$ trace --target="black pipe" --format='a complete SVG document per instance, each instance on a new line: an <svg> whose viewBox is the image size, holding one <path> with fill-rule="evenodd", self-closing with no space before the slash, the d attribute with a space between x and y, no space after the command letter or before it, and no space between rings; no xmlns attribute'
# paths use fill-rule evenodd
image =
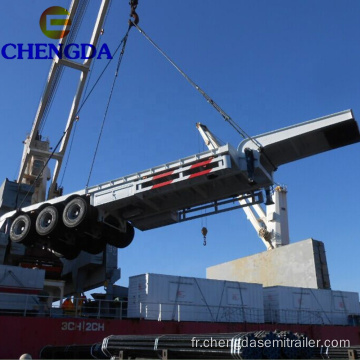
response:
<svg viewBox="0 0 360 360"><path fill-rule="evenodd" d="M108 357L102 352L101 348L102 344L100 343L89 345L80 345L58 346L54 346L48 345L41 349L40 354L40 359L108 359Z"/></svg>
<svg viewBox="0 0 360 360"><path fill-rule="evenodd" d="M309 359L312 355L312 349L307 346L305 334L297 334L287 331L276 332L264 331L259 331L255 332L250 332L219 334L161 335L145 335L135 336L127 335L109 336L103 340L102 351L110 357L118 357L121 350L125 358L132 357L161 358L162 350L167 350L169 359L200 359L204 358L211 359L227 359L232 358L253 359L270 358L268 359L285 358L299 358L305 356ZM291 340L303 340L298 347L288 345ZM263 346L267 340L267 346ZM272 343L275 339L277 342Z"/></svg>

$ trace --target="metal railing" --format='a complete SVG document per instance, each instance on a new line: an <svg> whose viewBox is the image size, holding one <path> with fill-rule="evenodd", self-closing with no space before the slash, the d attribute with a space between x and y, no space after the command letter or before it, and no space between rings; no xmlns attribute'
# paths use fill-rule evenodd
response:
<svg viewBox="0 0 360 360"><path fill-rule="evenodd" d="M72 298L71 300L73 307L63 307L64 303L60 303L60 300L54 301L52 297L40 295L26 294L0 293L0 315L20 316L57 317L82 317L101 319L99 318L119 319L126 318L127 312L127 301L107 300L93 300L81 298Z"/></svg>
<svg viewBox="0 0 360 360"><path fill-rule="evenodd" d="M128 306L128 318L142 318L151 320L166 321L195 321L218 322L232 322L239 323L243 322L254 323L264 323L264 310L262 309L243 306L225 306L203 305L171 303L164 303L142 302L135 304L130 302Z"/></svg>
<svg viewBox="0 0 360 360"><path fill-rule="evenodd" d="M217 306L186 304L172 303L159 303L147 302L133 303L129 302L128 309L128 318L141 318L150 320L165 321L195 321L249 323L291 324L307 324L330 325L348 325L359 326L360 322L360 314L350 314L345 311L294 310L265 309L254 308L246 306Z"/></svg>
<svg viewBox="0 0 360 360"><path fill-rule="evenodd" d="M265 322L269 323L294 324L307 324L330 325L352 325L356 326L359 318L359 314L351 314L345 311L340 311L310 310L292 310L270 309L264 309Z"/></svg>
<svg viewBox="0 0 360 360"><path fill-rule="evenodd" d="M360 326L360 314L349 314L345 311L333 311L287 310L255 308L243 306L218 306L171 303L134 302L115 299L115 300L72 298L73 308L65 308L60 301L54 301L53 297L31 294L0 293L0 315L32 317L72 317L102 319L119 319L134 318L161 321L187 321L249 323L294 324L344 325Z"/></svg>

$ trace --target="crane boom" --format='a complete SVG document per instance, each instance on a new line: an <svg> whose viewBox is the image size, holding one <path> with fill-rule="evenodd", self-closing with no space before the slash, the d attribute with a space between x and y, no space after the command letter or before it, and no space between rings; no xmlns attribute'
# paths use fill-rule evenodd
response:
<svg viewBox="0 0 360 360"><path fill-rule="evenodd" d="M61 168L62 163L74 123L78 113L79 105L87 78L88 73L93 57L90 56L91 47L89 47L87 58L81 63L62 57L55 56L51 66L44 91L40 101L30 134L24 142L24 149L17 182L35 186L35 191L32 199L32 203L38 203L44 201L46 197L46 181L50 179L50 171L47 165L48 160L50 157L56 161L49 189L47 199L51 199L62 194L57 185L57 181ZM44 119L45 113L50 105L51 96L59 79L61 71L67 67L81 71L79 80L61 142L59 150L54 152L50 151L50 144L48 139L44 139L40 133L40 127ZM96 21L89 44L96 47L110 2L110 0L102 0ZM73 0L70 7L69 14L69 18L74 18L79 6L80 0ZM63 37L60 42L60 46L65 44L67 38ZM39 173L43 170L43 174Z"/></svg>
<svg viewBox="0 0 360 360"><path fill-rule="evenodd" d="M289 230L288 223L287 200L286 198L287 192L286 188L278 185L274 190L271 200L271 202L269 197L265 205L266 211L262 208L260 204L247 205L248 199L244 198L240 198L239 202L243 205L242 209L243 209L248 219L251 223L267 249L269 250L289 244Z"/></svg>
<svg viewBox="0 0 360 360"><path fill-rule="evenodd" d="M266 221L266 215L262 207L257 203L251 203L250 198L249 197L239 196L238 201L247 216L247 218L251 223L257 232L260 238L268 250L272 249L274 247L271 241L271 233L267 230ZM215 135L208 129L206 125L197 122L196 126L205 143L209 150L217 149L220 145L220 144Z"/></svg>
<svg viewBox="0 0 360 360"><path fill-rule="evenodd" d="M277 166L312 155L360 141L359 130L351 110L338 113L309 121L244 140L239 144L238 151L244 154L249 180L253 181L253 177L256 177L256 167L255 162L259 160L263 167L263 174L271 175L275 165ZM268 250L289 244L289 235L287 205L287 190L283 187L277 186L271 199L269 186L264 186L266 194L266 213L259 203L252 203L249 196L244 197L244 193L238 192L239 196L238 200L242 208L261 239ZM205 125L198 123L196 125L205 143L210 150L218 148L220 145L215 136ZM256 188L252 185L248 190L250 193ZM257 143L261 144L261 149L258 148ZM261 152L266 155L261 157Z"/></svg>

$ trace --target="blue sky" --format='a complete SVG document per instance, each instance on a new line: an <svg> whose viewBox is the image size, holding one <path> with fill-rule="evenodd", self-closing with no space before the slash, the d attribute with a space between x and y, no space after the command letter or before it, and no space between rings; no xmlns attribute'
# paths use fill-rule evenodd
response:
<svg viewBox="0 0 360 360"><path fill-rule="evenodd" d="M360 119L360 25L359 20L360 2L353 0L338 1L328 0L267 0L191 1L139 0L140 26L206 91L252 136L351 108L356 118ZM137 30L133 29L129 37L90 184L97 184L206 150L195 128L195 122L203 122L222 140L236 146L242 139L154 49ZM360 291L356 265L360 254L359 221L360 144L357 144L282 166L275 175L276 182L287 186L290 236L292 242L312 237L325 243L332 287L337 290ZM121 285L127 285L129 276L147 272L204 277L206 267L263 251L264 247L242 210L232 212L145 232L138 231L132 245L119 252L119 265L122 270ZM50 60L7 60L1 57L0 105L2 112L2 162L0 178L16 179L22 152L22 141L30 130L50 65ZM114 72L115 60L81 113L63 185L66 193L84 188L86 183ZM54 5L68 7L70 1L14 0L3 5L1 46L7 43L51 43L40 30L38 22L41 14L47 7ZM69 69L65 74L43 132L55 146L64 129L73 93L79 74ZM108 16L102 41L114 50L126 32L129 13L128 0L114 0ZM80 42L88 41L99 1L92 0L79 37ZM91 85L105 62L96 61L90 80ZM202 245L201 227L208 227L207 246Z"/></svg>

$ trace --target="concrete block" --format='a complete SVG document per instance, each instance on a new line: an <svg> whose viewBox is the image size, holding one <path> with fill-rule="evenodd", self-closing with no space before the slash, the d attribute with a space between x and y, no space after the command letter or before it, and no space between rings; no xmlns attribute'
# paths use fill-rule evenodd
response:
<svg viewBox="0 0 360 360"><path fill-rule="evenodd" d="M208 279L213 279L255 283L260 283L264 286L288 286L321 289L330 289L330 282L325 252L324 244L320 241L312 239L308 239L271 250L210 267L207 270L206 275Z"/></svg>

